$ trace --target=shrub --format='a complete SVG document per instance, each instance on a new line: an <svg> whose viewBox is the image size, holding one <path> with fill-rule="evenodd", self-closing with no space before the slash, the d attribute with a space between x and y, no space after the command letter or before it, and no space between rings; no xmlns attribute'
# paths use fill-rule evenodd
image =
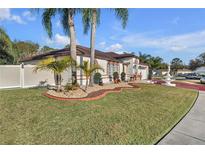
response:
<svg viewBox="0 0 205 154"><path fill-rule="evenodd" d="M118 72L114 72L113 74L113 78L114 80L118 80L119 79L119 75Z"/></svg>
<svg viewBox="0 0 205 154"><path fill-rule="evenodd" d="M94 82L95 84L99 84L101 80L102 75L98 72L94 74Z"/></svg>
<svg viewBox="0 0 205 154"><path fill-rule="evenodd" d="M124 81L125 81L125 78L126 74L127 73L123 72L121 74L121 80Z"/></svg>
<svg viewBox="0 0 205 154"><path fill-rule="evenodd" d="M77 83L73 85L69 83L67 83L64 87L64 89L65 91L76 90L80 87L78 83Z"/></svg>

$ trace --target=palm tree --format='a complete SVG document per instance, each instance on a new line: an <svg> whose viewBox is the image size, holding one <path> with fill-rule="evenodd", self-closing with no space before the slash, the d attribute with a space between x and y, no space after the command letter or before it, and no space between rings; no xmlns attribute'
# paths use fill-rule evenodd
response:
<svg viewBox="0 0 205 154"><path fill-rule="evenodd" d="M79 66L80 70L81 68L86 78L86 84L85 91L87 91L88 83L89 77L90 79L91 74L97 70L103 70L104 71L102 67L100 65L96 64L95 64L91 66L90 66L88 61L83 61L83 64L79 65L78 68Z"/></svg>
<svg viewBox="0 0 205 154"><path fill-rule="evenodd" d="M152 79L153 70L155 69L159 69L161 66L163 62L163 59L162 58L157 56L158 57L150 57L147 63L149 67L149 79Z"/></svg>
<svg viewBox="0 0 205 154"><path fill-rule="evenodd" d="M4 29L0 27L0 39L1 43L0 41L0 47L3 49L10 47L10 49L12 45L12 41L11 41L9 36L7 34Z"/></svg>
<svg viewBox="0 0 205 154"><path fill-rule="evenodd" d="M80 10L81 9L69 8L62 8L60 9L50 8L48 9L43 9L42 19L42 23L47 33L50 38L52 37L52 18L56 16L57 14L60 15L60 20L63 27L64 32L69 35L70 41L70 47L71 57L75 62L77 58L76 51L76 35L74 23L74 17ZM76 66L74 64L72 67L72 84L76 84L77 82Z"/></svg>
<svg viewBox="0 0 205 154"><path fill-rule="evenodd" d="M139 53L139 58L140 62L147 63L152 56L151 55L140 52Z"/></svg>
<svg viewBox="0 0 205 154"><path fill-rule="evenodd" d="M12 42L7 34L4 29L0 27L0 64L12 64L14 60L14 58L12 54Z"/></svg>
<svg viewBox="0 0 205 154"><path fill-rule="evenodd" d="M84 28L84 32L86 35L90 27L91 27L90 45L90 51L91 55L90 60L90 66L94 65L95 57L95 47L96 31L96 27L100 22L100 9L94 8L92 9L83 9L82 12L82 17ZM122 22L123 29L124 27L125 29L128 19L128 9L123 9L117 8L119 9L110 9L115 12L116 17L118 17ZM93 78L93 74L91 74L90 80L90 84L92 87L94 79Z"/></svg>
<svg viewBox="0 0 205 154"><path fill-rule="evenodd" d="M72 66L73 62L72 58L68 57L65 57L61 60L57 60L54 58L50 57L47 59L45 59L39 62L34 69L34 72L45 70L48 71L52 71L50 72L54 73L54 77L56 82L55 83L57 87L57 91L58 93L61 89L61 81L62 83L61 73L62 73L67 69Z"/></svg>

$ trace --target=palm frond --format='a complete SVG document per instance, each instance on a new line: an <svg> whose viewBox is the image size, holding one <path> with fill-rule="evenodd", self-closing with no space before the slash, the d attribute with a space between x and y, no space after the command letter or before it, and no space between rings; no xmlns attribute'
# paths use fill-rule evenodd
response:
<svg viewBox="0 0 205 154"><path fill-rule="evenodd" d="M90 69L90 71L91 73L97 70L101 70L104 71L104 69L99 65L98 64L94 64Z"/></svg>
<svg viewBox="0 0 205 154"><path fill-rule="evenodd" d="M92 76L91 75L92 73L97 70L101 70L104 71L104 70L100 65L96 64L94 64L91 68L89 62L90 61L83 61L83 64L79 65L78 68L80 68L83 72L86 77Z"/></svg>
<svg viewBox="0 0 205 154"><path fill-rule="evenodd" d="M63 27L63 30L65 34L69 34L70 33L69 28L69 22L68 24L69 15L73 17L77 14L76 13L82 12L81 11L81 9L73 8L64 8L62 9L58 9L58 13L60 14L60 20Z"/></svg>
<svg viewBox="0 0 205 154"><path fill-rule="evenodd" d="M69 34L70 33L69 30L69 25L68 21L69 9L61 9L60 11L59 9L60 15L60 19L62 27L63 25L63 30L65 34Z"/></svg>
<svg viewBox="0 0 205 154"><path fill-rule="evenodd" d="M97 9L97 25L100 25L100 18L101 10L99 9Z"/></svg>
<svg viewBox="0 0 205 154"><path fill-rule="evenodd" d="M64 58L60 60L56 60L55 58L51 57L48 58L40 61L34 69L33 71L35 72L44 70L53 72L54 73L59 74L63 72L67 69L72 66L73 62L74 61L70 58L72 57L64 57Z"/></svg>
<svg viewBox="0 0 205 154"><path fill-rule="evenodd" d="M82 20L84 33L87 34L89 29L90 29L91 17L93 16L91 15L92 9L86 8L84 10L83 8L82 15Z"/></svg>
<svg viewBox="0 0 205 154"><path fill-rule="evenodd" d="M118 8L114 9L115 14L122 22L122 27L125 28L127 24L128 18L128 9L121 8Z"/></svg>
<svg viewBox="0 0 205 154"><path fill-rule="evenodd" d="M42 23L47 33L50 38L52 37L52 21L51 21L54 16L56 15L57 11L57 9L51 8L47 9L44 9L44 11L42 15Z"/></svg>
<svg viewBox="0 0 205 154"><path fill-rule="evenodd" d="M97 14L96 18L97 24L98 26L100 23L100 9L92 8L93 9L87 8L81 10L82 16L83 29L85 34L87 34L91 26L93 14L95 10Z"/></svg>

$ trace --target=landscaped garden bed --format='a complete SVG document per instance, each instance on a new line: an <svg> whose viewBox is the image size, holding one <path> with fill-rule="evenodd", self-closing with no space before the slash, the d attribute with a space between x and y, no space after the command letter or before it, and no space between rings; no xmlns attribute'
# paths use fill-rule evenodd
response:
<svg viewBox="0 0 205 154"><path fill-rule="evenodd" d="M89 86L85 92L84 88L85 89L84 87L78 88L75 90L66 91L58 92L54 90L49 90L48 89L47 94L58 97L65 98L81 98L85 97L94 92L102 90L113 89L120 87L128 88L132 88L132 86L124 82L117 84L105 84L102 86L96 84L92 86Z"/></svg>
<svg viewBox="0 0 205 154"><path fill-rule="evenodd" d="M197 96L197 92L192 90L173 87L169 87L152 84L139 84L140 90L137 88L133 88L133 90L124 90L119 93L110 93L101 99L92 101L60 101L47 98L41 94L46 91L46 89L36 88L30 89L0 90L0 144L153 144L158 140L178 122L181 117L189 110Z"/></svg>

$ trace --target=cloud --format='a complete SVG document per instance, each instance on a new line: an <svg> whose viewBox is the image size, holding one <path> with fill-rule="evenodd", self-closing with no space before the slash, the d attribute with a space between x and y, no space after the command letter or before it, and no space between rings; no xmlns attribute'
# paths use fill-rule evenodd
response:
<svg viewBox="0 0 205 154"><path fill-rule="evenodd" d="M148 36L138 33L125 36L121 38L122 43L126 45L126 46L135 47L140 47L153 48L160 49L168 51L179 52L196 51L196 49L205 49L205 30L201 30L203 31L200 31L189 33L178 35L167 36L161 37Z"/></svg>
<svg viewBox="0 0 205 154"><path fill-rule="evenodd" d="M55 47L59 47L60 48L65 46L70 43L70 38L68 38L68 36L61 35L59 33L55 34L55 35L53 39L45 38L44 38L47 45L49 45Z"/></svg>
<svg viewBox="0 0 205 154"><path fill-rule="evenodd" d="M99 47L104 49L106 46L106 42L104 41L99 43Z"/></svg>
<svg viewBox="0 0 205 154"><path fill-rule="evenodd" d="M105 49L105 50L110 51L118 51L122 49L123 47L121 44L117 43L115 44L113 44L106 48Z"/></svg>
<svg viewBox="0 0 205 154"><path fill-rule="evenodd" d="M6 21L4 20L13 21L20 24L26 24L26 22L22 20L21 16L11 14L10 9L1 8L0 11L0 21Z"/></svg>
<svg viewBox="0 0 205 154"><path fill-rule="evenodd" d="M25 11L25 13L24 11L22 15L28 20L31 21L35 21L36 20L36 16L29 11Z"/></svg>

